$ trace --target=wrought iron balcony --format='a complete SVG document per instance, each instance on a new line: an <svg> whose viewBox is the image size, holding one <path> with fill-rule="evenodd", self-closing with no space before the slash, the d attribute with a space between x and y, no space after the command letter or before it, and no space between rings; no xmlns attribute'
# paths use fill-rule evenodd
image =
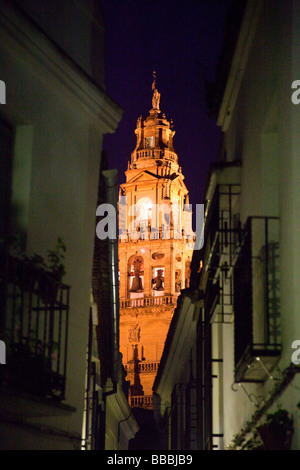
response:
<svg viewBox="0 0 300 470"><path fill-rule="evenodd" d="M212 270L220 267L223 263L223 257L226 257L227 266L233 266L236 256L236 248L240 242L241 232L236 205L239 199L240 191L240 185L236 184L222 184L217 186L212 200L207 207L207 214L205 228L205 260Z"/></svg>
<svg viewBox="0 0 300 470"><path fill-rule="evenodd" d="M232 321L233 311L233 297L232 272L239 253L242 236L242 232L239 221L238 206L240 187L238 184L223 184L217 186L212 199L207 208L205 227L205 242L203 258L203 264L200 281L200 289L205 291L205 310L206 320L212 322L220 322L224 323Z"/></svg>
<svg viewBox="0 0 300 470"><path fill-rule="evenodd" d="M50 273L42 269L37 268L33 263L6 255L1 257L0 297L1 309L1 335L5 340L7 347L7 365L1 369L1 386L16 389L22 392L44 397L50 397L59 401L65 399L69 302L69 293L70 287L62 284L53 278Z"/></svg>
<svg viewBox="0 0 300 470"><path fill-rule="evenodd" d="M250 217L245 225L244 238L239 256L234 269L234 300L235 322L235 382L262 382L268 377L279 359L281 348L279 273L279 219L275 217Z"/></svg>
<svg viewBox="0 0 300 470"><path fill-rule="evenodd" d="M232 277L227 277L227 272L224 270L222 270L217 280L218 281L209 279L207 283L206 293L204 307L205 305L205 315L206 321L209 321L211 323L232 323L233 319L233 281Z"/></svg>

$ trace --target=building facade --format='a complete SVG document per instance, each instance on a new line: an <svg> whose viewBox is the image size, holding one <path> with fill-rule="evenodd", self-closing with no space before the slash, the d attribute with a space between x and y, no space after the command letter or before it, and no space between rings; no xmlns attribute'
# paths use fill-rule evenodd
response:
<svg viewBox="0 0 300 470"><path fill-rule="evenodd" d="M205 292L202 343L205 352L205 343L211 344L203 363L211 372L212 379L202 379L206 396L202 413L205 417L203 446L207 448L258 448L263 445L265 449L288 448L299 449L299 413L297 408L299 392L299 368L293 360L293 342L299 338L299 297L296 285L300 277L298 265L299 255L297 236L299 229L298 185L300 172L298 154L299 134L297 127L299 109L292 101L292 83L300 75L300 62L296 51L299 40L300 9L297 1L245 1L235 48L231 48L230 67L226 75L219 73L216 89L218 97L216 115L224 136L218 164L211 171L206 194L207 208L206 244L203 256L203 269L200 279L200 289ZM280 443L272 434L271 420L276 420L281 432ZM228 47L222 63L230 58ZM279 424L279 416L285 417ZM211 240L216 241L214 250Z"/></svg>
<svg viewBox="0 0 300 470"><path fill-rule="evenodd" d="M205 196L205 225L203 250L193 253L191 283L191 291L184 295L173 317L161 363L154 386L156 419L162 430L169 429L169 449L191 448L191 443L179 429L186 428L189 435L195 434L194 444L198 450L247 449L300 449L299 391L300 387L299 348L300 329L299 314L299 219L299 109L295 81L300 77L300 63L298 54L300 14L299 1L256 1L234 2L229 13L227 33L215 83L208 101L210 114L216 117L223 134L218 161L212 165L207 181ZM184 390L190 383L189 376L197 389L193 403ZM197 419L192 428L186 417L191 411ZM190 373L187 373L189 355L191 359Z"/></svg>
<svg viewBox="0 0 300 470"><path fill-rule="evenodd" d="M173 144L174 131L173 125L160 110L160 95L153 80L152 108L146 118L139 117L136 129L137 143L126 172L126 182L120 186L119 219L120 320L120 349L123 356L123 362L130 382L129 401L132 406L152 407L152 386L160 360L169 326L181 289L189 284L191 255L193 246L192 217L188 199L188 192Z"/></svg>
<svg viewBox="0 0 300 470"><path fill-rule="evenodd" d="M82 444L82 428L86 386L86 352L88 343L90 302L95 231L95 217L103 135L114 132L123 112L104 90L103 67L104 63L103 42L104 29L98 1L25 1L0 1L0 23L1 39L0 49L1 79L6 83L6 104L1 104L0 115L1 198L0 295L0 337L6 344L6 364L0 366L0 416L0 449L80 449ZM107 448L125 448L137 428L126 429L126 422L118 426L118 422L126 419L130 410L119 386L120 407L114 395L107 396L107 412L114 424L107 423L114 437L107 437ZM95 374L91 374L90 396L97 391L99 381L96 369L96 389L92 384ZM90 436L84 435L84 446L92 445ZM103 427L94 431L105 433L105 421ZM49 249L53 260L49 265ZM99 352L95 350L99 366ZM94 327L98 320L94 314Z"/></svg>

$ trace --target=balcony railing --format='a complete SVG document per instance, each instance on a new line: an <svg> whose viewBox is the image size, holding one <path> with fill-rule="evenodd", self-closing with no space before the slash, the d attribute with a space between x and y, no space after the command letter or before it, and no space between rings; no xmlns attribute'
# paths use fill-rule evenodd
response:
<svg viewBox="0 0 300 470"><path fill-rule="evenodd" d="M237 203L239 199L240 191L240 186L237 184L223 184L217 186L214 196L209 206L205 226L205 255L204 263L214 272L223 265L225 260L228 267L233 266L236 260L236 248L239 244L241 237L241 229L237 217Z"/></svg>
<svg viewBox="0 0 300 470"><path fill-rule="evenodd" d="M177 162L178 160L176 153L171 151L167 149L161 150L148 148L150 149L140 150L136 152L137 160L140 159L147 159L151 158L156 159L164 159L171 160Z"/></svg>
<svg viewBox="0 0 300 470"><path fill-rule="evenodd" d="M136 151L138 152L135 154L137 155L137 159L144 159L151 158L162 159L163 157L163 151L161 150L156 150L149 148L150 149Z"/></svg>
<svg viewBox="0 0 300 470"><path fill-rule="evenodd" d="M5 338L7 349L7 366L1 370L1 384L25 392L44 397L50 397L59 401L65 398L69 302L69 287L54 280L49 273L27 261L6 255L1 257L0 297L1 307L1 336Z"/></svg>
<svg viewBox="0 0 300 470"><path fill-rule="evenodd" d="M129 233L126 229L120 231L119 241L122 243L130 242L131 243L136 240L167 240L172 239L179 240L186 244L191 244L190 249L192 249L196 238L194 234L187 234L181 229L177 227L164 230L160 228L158 229L154 228L153 227L151 231L151 223L147 221L147 226L142 226L135 230L131 230Z"/></svg>
<svg viewBox="0 0 300 470"><path fill-rule="evenodd" d="M280 308L279 261L279 219L274 217L252 217L247 220L244 232L245 236L242 245L241 251L234 269L234 300L235 322L235 382L259 382L264 381L279 359L281 348Z"/></svg>
<svg viewBox="0 0 300 470"><path fill-rule="evenodd" d="M153 396L151 395L142 395L138 396L131 396L130 399L130 404L131 408L135 407L151 409L153 408Z"/></svg>
<svg viewBox="0 0 300 470"><path fill-rule="evenodd" d="M143 307L161 305L176 305L177 301L177 296L167 295L163 295L165 296L157 297L146 297L138 299L120 299L120 309L124 308Z"/></svg>
<svg viewBox="0 0 300 470"><path fill-rule="evenodd" d="M205 304L205 313L206 321L209 321L211 323L232 323L234 310L233 309L233 281L232 277L226 277L226 271L221 271L218 279L213 281L209 279L206 287Z"/></svg>
<svg viewBox="0 0 300 470"><path fill-rule="evenodd" d="M151 361L147 362L139 362L138 365L138 372L141 373L156 373L158 369L159 363L159 361L149 362ZM135 365L134 363L130 364L125 364L124 367L126 372L135 372L134 367L135 369Z"/></svg>
<svg viewBox="0 0 300 470"><path fill-rule="evenodd" d="M242 235L242 231L239 223L238 212L238 206L240 187L238 184L223 184L217 186L212 200L208 208L205 226L205 244L200 285L205 292L205 312L207 321L224 323L231 322L233 317L233 294L232 271L239 254Z"/></svg>

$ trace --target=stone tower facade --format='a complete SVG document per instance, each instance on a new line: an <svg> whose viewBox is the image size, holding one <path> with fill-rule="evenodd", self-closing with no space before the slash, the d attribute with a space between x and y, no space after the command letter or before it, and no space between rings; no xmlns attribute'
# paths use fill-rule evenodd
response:
<svg viewBox="0 0 300 470"><path fill-rule="evenodd" d="M130 406L152 408L152 387L161 357L172 316L181 290L189 286L190 265L194 238L192 227L192 212L189 205L188 194L181 168L178 163L178 157L173 146L174 129L172 120L168 121L165 115L160 112L160 97L154 78L152 108L145 120L142 116L138 117L136 130L137 142L126 172L126 182L120 186L119 219L120 317L120 349L123 356L123 363L127 373L126 379L130 381L129 400Z"/></svg>

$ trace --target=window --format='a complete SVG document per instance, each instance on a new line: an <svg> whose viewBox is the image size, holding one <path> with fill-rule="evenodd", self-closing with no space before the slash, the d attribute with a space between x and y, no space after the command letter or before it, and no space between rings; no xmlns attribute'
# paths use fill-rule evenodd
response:
<svg viewBox="0 0 300 470"><path fill-rule="evenodd" d="M137 201L137 210L138 214L137 214L139 222L140 221L147 221L147 220L152 218L152 202L150 198L148 197L143 197Z"/></svg>
<svg viewBox="0 0 300 470"><path fill-rule="evenodd" d="M144 197L140 199L139 199L136 205L137 212L136 213L137 217L136 218L137 223L137 227L140 233L140 238L143 239L148 239L149 233L151 229L152 209L152 202L150 198L148 197Z"/></svg>
<svg viewBox="0 0 300 470"><path fill-rule="evenodd" d="M275 217L250 217L245 225L242 248L234 270L234 300L235 322L235 382L263 382L267 377L266 370L271 371L280 357L281 345L279 290L279 219Z"/></svg>
<svg viewBox="0 0 300 470"><path fill-rule="evenodd" d="M145 147L148 148L153 148L153 136L149 136L151 137L146 137L145 142Z"/></svg>
<svg viewBox="0 0 300 470"><path fill-rule="evenodd" d="M6 255L0 281L1 315L0 334L6 334L9 342L9 354L7 362L5 383L10 387L20 391L43 397L50 397L58 401L65 400L66 371L69 307L69 295L70 287L59 283L42 268L38 268L33 262Z"/></svg>

